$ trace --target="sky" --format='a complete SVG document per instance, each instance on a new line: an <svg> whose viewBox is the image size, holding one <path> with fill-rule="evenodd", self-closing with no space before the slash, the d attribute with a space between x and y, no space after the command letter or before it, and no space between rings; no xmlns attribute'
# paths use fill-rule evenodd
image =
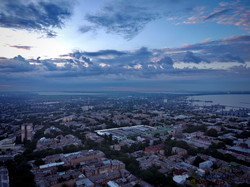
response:
<svg viewBox="0 0 250 187"><path fill-rule="evenodd" d="M97 0L0 0L0 91L137 91L158 92L209 91L250 91L250 0L244 0Z"/></svg>

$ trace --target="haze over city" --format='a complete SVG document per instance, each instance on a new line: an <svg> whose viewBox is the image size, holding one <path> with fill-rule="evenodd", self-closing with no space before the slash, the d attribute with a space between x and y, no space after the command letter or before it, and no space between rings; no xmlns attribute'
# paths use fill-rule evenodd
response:
<svg viewBox="0 0 250 187"><path fill-rule="evenodd" d="M249 25L250 13L250 2L246 0L201 0L153 0L94 0L59 0L52 1L44 0L21 0L15 1L1 0L0 5L0 91L7 91L125 91L154 91L158 92L173 91L250 91L250 57L249 53L250 45Z"/></svg>

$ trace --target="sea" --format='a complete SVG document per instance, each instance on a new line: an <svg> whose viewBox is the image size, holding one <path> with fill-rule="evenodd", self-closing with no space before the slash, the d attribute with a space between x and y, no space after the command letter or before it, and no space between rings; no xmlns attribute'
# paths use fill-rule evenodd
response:
<svg viewBox="0 0 250 187"><path fill-rule="evenodd" d="M250 109L250 94L224 94L222 95L204 95L194 96L190 96L186 99L189 101L193 101L190 103L193 105L200 106L204 106L221 105L225 106L228 108L245 108Z"/></svg>

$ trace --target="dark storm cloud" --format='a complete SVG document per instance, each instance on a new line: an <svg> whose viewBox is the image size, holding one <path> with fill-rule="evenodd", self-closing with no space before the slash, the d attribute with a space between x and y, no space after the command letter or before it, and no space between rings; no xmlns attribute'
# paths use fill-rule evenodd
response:
<svg viewBox="0 0 250 187"><path fill-rule="evenodd" d="M19 49L29 50L33 47L32 46L28 46L16 45L12 45L14 46L9 46L11 47Z"/></svg>
<svg viewBox="0 0 250 187"><path fill-rule="evenodd" d="M90 23L94 26L86 26L79 29L84 33L97 28L95 27L104 28L107 33L116 33L122 35L125 39L130 40L143 30L143 28L150 22L160 17L160 14L150 11L145 7L123 1L117 1L117 2L105 6L99 13L95 14L87 14L85 18Z"/></svg>
<svg viewBox="0 0 250 187"><path fill-rule="evenodd" d="M47 37L52 37L56 34L51 31L52 28L61 28L63 25L65 20L71 16L71 7L68 1L47 1L41 0L37 1L15 0L11 1L7 0L1 0L0 3L1 10L0 11L0 26L8 28L21 29L41 31L47 33Z"/></svg>
<svg viewBox="0 0 250 187"><path fill-rule="evenodd" d="M216 11L211 14L204 19L204 21L211 19L213 19L221 16L229 13L231 9L224 9L222 10Z"/></svg>

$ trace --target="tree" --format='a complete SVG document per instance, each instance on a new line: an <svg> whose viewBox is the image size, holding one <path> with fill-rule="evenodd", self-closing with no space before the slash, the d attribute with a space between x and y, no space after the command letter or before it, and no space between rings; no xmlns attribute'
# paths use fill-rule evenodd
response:
<svg viewBox="0 0 250 187"><path fill-rule="evenodd" d="M58 167L57 165L57 171L60 172L66 171L70 169L70 167L68 166L59 165Z"/></svg>
<svg viewBox="0 0 250 187"><path fill-rule="evenodd" d="M141 187L141 185L140 184L136 184L132 187Z"/></svg>
<svg viewBox="0 0 250 187"><path fill-rule="evenodd" d="M62 183L62 187L69 187L69 185L64 183L63 185Z"/></svg>
<svg viewBox="0 0 250 187"><path fill-rule="evenodd" d="M206 135L209 136L214 137L218 137L218 135L217 130L213 129L209 129L208 131L207 129Z"/></svg>
<svg viewBox="0 0 250 187"><path fill-rule="evenodd" d="M205 162L204 161L201 157L197 156L194 161L193 164L195 166L199 167L199 165L201 162Z"/></svg>
<svg viewBox="0 0 250 187"><path fill-rule="evenodd" d="M170 146L165 146L164 151L165 156L171 156L172 154L172 147Z"/></svg>
<svg viewBox="0 0 250 187"><path fill-rule="evenodd" d="M195 126L191 125L189 126L185 129L182 131L185 133L190 133L200 131L204 132L208 129L207 128L205 125Z"/></svg>
<svg viewBox="0 0 250 187"><path fill-rule="evenodd" d="M139 175L139 177L151 184L155 186L176 186L172 179L172 177L166 177L164 174L160 173L156 167L151 167L145 170L142 170Z"/></svg>
<svg viewBox="0 0 250 187"><path fill-rule="evenodd" d="M249 131L244 131L241 133L236 135L237 138L242 138L240 139L249 138Z"/></svg>
<svg viewBox="0 0 250 187"><path fill-rule="evenodd" d="M35 160L34 164L37 166L39 166L45 164L45 162L40 158L39 158Z"/></svg>
<svg viewBox="0 0 250 187"><path fill-rule="evenodd" d="M160 134L159 133L155 133L154 136L155 138L159 138L160 136Z"/></svg>
<svg viewBox="0 0 250 187"><path fill-rule="evenodd" d="M228 138L221 140L227 145L231 145L232 147L233 143L233 140Z"/></svg>

